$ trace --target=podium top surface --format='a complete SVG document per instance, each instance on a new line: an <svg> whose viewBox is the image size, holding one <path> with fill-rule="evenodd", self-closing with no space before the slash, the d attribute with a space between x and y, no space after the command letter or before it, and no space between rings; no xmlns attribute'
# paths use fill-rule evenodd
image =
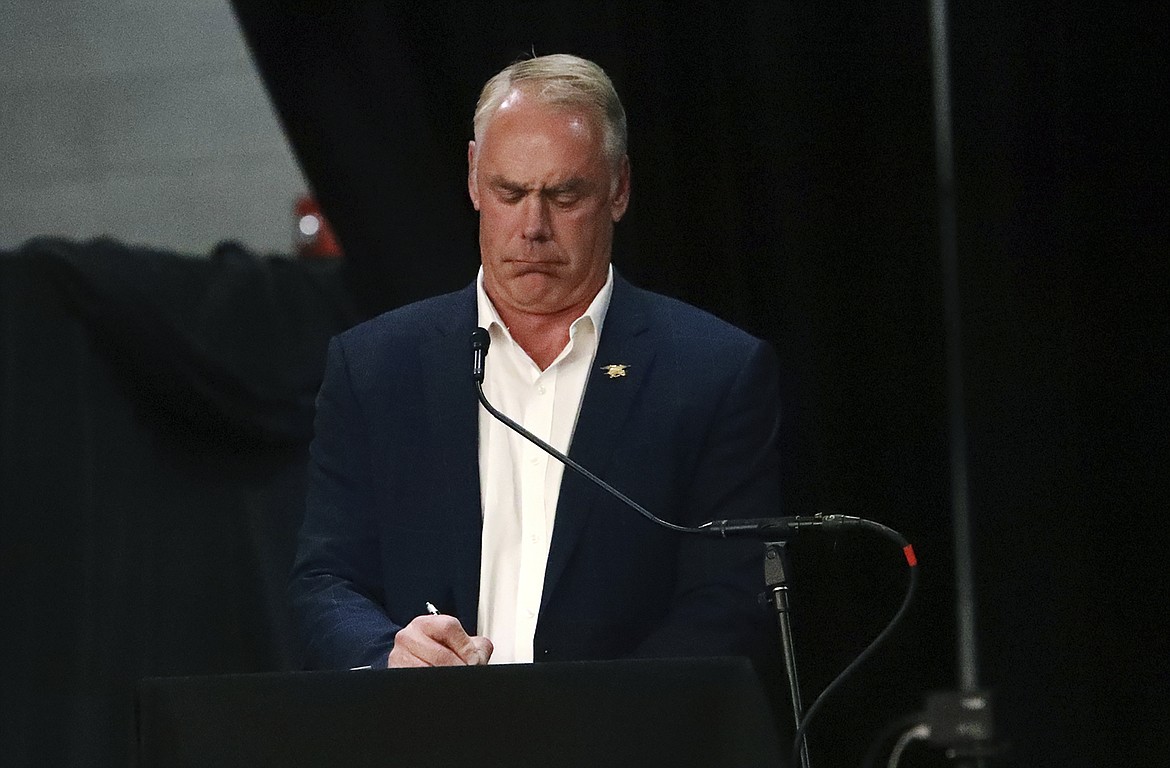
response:
<svg viewBox="0 0 1170 768"><path fill-rule="evenodd" d="M782 762L771 710L751 663L743 659L683 659L527 664L456 668L267 674L145 679L139 686L138 755L141 768L188 766L285 766L618 766L777 766Z"/></svg>

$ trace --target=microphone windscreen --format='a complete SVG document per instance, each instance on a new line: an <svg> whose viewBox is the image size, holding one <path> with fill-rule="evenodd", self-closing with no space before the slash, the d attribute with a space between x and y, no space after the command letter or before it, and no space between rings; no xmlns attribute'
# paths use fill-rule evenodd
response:
<svg viewBox="0 0 1170 768"><path fill-rule="evenodd" d="M473 350L479 351L481 350L485 355L490 344L490 336L487 330L481 327L477 327L471 334L471 346Z"/></svg>

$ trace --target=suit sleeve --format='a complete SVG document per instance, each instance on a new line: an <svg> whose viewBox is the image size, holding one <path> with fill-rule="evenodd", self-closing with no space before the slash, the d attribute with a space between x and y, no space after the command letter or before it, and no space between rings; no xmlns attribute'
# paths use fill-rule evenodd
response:
<svg viewBox="0 0 1170 768"><path fill-rule="evenodd" d="M354 393L343 343L336 337L329 346L325 376L318 396L314 439L311 443L305 516L300 534L290 587L290 604L304 643L308 668L341 669L367 665L384 668L398 628L382 609L382 584L378 542L374 520L375 509L369 431Z"/></svg>
<svg viewBox="0 0 1170 768"><path fill-rule="evenodd" d="M775 354L767 344L757 341L739 371L733 375L718 406L714 408L692 473L684 481L685 490L678 521L693 526L714 519L778 516L780 499L779 459L777 441L779 430L779 376ZM637 656L703 656L732 654L770 660L773 646L771 613L760 597L763 592L763 544L759 541L709 538L690 534L681 541L678 552L677 575L671 607L663 622L637 647Z"/></svg>

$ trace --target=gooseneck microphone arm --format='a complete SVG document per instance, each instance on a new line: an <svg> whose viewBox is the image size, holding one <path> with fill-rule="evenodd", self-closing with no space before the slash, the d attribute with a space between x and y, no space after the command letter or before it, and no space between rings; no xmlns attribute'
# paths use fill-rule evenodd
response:
<svg viewBox="0 0 1170 768"><path fill-rule="evenodd" d="M745 536L769 540L784 540L794 534L811 528L870 527L886 528L861 518L837 514L796 517L712 520L696 527L679 525L658 517L575 461L528 430L492 405L483 392L483 386L490 335L486 329L478 327L471 333L472 373L478 400L491 415L562 463L575 471L655 524L676 532L720 537Z"/></svg>
<svg viewBox="0 0 1170 768"><path fill-rule="evenodd" d="M892 538L902 546L908 546L906 540L895 531L879 523L858 517L840 514L819 514L812 516L797 516L768 518L711 520L696 527L679 525L658 517L575 461L535 435L492 405L484 395L481 378L474 383L479 401L488 412L562 463L580 474L655 524L677 532L721 537L750 537L770 541L786 540L796 533L816 528L830 532L844 528L866 528Z"/></svg>
<svg viewBox="0 0 1170 768"><path fill-rule="evenodd" d="M487 399L483 391L483 382L486 356L490 342L490 336L484 328L477 328L472 334L473 370L476 391L479 401L491 415L565 465L571 468L655 524L675 531L693 533L702 531L698 529L678 525L659 518L588 470L552 446L494 407Z"/></svg>

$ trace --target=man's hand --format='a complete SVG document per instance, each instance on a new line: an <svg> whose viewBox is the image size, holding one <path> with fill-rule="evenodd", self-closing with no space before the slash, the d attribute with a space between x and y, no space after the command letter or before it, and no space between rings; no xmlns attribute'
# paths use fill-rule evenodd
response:
<svg viewBox="0 0 1170 768"><path fill-rule="evenodd" d="M465 632L457 619L446 615L424 615L416 618L396 634L394 647L389 655L388 664L389 668L408 667L486 665L493 651L493 645L488 638L480 636L470 636Z"/></svg>

